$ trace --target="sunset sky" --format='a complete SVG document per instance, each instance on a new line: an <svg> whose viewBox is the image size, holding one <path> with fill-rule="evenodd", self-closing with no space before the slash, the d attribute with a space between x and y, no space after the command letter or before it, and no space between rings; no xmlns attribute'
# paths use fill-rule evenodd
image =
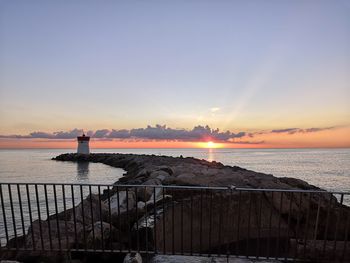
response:
<svg viewBox="0 0 350 263"><path fill-rule="evenodd" d="M87 1L33 1L0 0L0 148L57 148L76 147L75 137L83 132L93 137L91 147L109 148L116 147L223 147L248 148L339 147L350 147L350 2L345 0L261 1Z"/></svg>

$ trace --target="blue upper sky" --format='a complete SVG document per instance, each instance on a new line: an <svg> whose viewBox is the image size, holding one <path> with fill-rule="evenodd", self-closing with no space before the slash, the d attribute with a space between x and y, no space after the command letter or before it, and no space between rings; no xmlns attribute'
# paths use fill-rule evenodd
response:
<svg viewBox="0 0 350 263"><path fill-rule="evenodd" d="M230 130L326 126L347 124L350 114L350 1L198 1L34 1L0 0L0 102L1 134L24 134L37 130L51 131L78 128L90 129L143 127L148 124L165 124L175 128L189 128L199 124Z"/></svg>

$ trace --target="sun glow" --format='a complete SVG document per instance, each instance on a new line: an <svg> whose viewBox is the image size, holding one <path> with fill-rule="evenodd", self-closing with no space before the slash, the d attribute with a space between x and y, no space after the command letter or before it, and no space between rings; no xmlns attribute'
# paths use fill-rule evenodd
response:
<svg viewBox="0 0 350 263"><path fill-rule="evenodd" d="M215 145L214 142L210 141L208 142L207 143L207 148L214 148Z"/></svg>
<svg viewBox="0 0 350 263"><path fill-rule="evenodd" d="M222 148L223 146L224 145L220 143L216 143L212 141L208 141L206 142L199 142L198 145L199 148L205 148L209 149L218 148Z"/></svg>

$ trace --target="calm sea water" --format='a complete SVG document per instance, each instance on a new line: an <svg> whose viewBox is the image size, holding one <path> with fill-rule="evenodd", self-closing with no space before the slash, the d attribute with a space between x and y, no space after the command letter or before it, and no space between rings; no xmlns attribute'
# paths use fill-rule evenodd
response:
<svg viewBox="0 0 350 263"><path fill-rule="evenodd" d="M328 190L350 191L350 149L236 149L98 149L93 152L112 152L177 156L194 157L211 161L215 160L227 165L235 165L256 171L272 174L279 177L293 177L302 179L312 184ZM87 183L112 184L120 178L125 171L102 164L94 163L76 164L78 163L52 161L51 158L60 154L75 151L71 149L55 149L5 150L1 149L0 154L0 182L53 183ZM77 204L91 192L98 193L99 189L102 193L104 188L73 186L49 186L45 189L44 185L35 186L31 185L27 188L23 185L18 187L14 186L3 185L1 187L4 205L1 209L0 214L4 213L7 224L7 234L9 238L22 235L30 225L30 214L35 221L41 215L41 219L46 219L48 215L56 214L56 210L63 211L64 207L69 208L73 206L73 200ZM0 216L0 244L6 243L6 231L3 216ZM349 198L345 196L344 203L350 204ZM21 208L24 220L21 220ZM19 203L19 194L22 198ZM56 209L55 198L58 204ZM31 202L31 209L28 208Z"/></svg>
<svg viewBox="0 0 350 263"><path fill-rule="evenodd" d="M211 161L215 160L227 165L234 165L260 172L268 173L280 177L293 177L302 179L317 186L330 190L339 190L350 191L350 149L96 149L92 152L112 152L177 156L183 155L185 157L190 156ZM102 183L106 184L113 183L121 177L124 171L102 164L91 163L87 164L81 164L66 162L59 162L53 161L50 159L58 154L75 151L71 149L27 149L25 150L0 150L0 182L36 182L81 183Z"/></svg>

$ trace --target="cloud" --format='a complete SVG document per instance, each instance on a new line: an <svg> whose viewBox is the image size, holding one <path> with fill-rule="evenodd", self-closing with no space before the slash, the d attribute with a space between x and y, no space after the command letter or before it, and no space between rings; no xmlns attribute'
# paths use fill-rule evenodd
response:
<svg viewBox="0 0 350 263"><path fill-rule="evenodd" d="M124 129L119 130L113 129L112 130L106 129L101 129L94 132L90 131L86 134L98 139L125 139L148 140L157 140L180 141L199 141L210 140L224 142L230 142L237 138L241 138L245 136L247 132L241 132L235 133L228 131L223 132L218 129L213 129L208 126L195 126L192 130L180 129L175 129L168 127L165 125L160 125L150 126L150 125L145 128L136 128L128 130ZM39 131L32 132L28 135L0 135L0 138L9 138L24 139L28 138L53 139L73 139L82 134L84 130L75 128L75 129L68 131L60 131L51 133Z"/></svg>
<svg viewBox="0 0 350 263"><path fill-rule="evenodd" d="M131 138L130 131L128 130L114 130L114 129L105 137L110 138L118 138L122 139Z"/></svg>
<svg viewBox="0 0 350 263"><path fill-rule="evenodd" d="M148 125L146 128L137 128L129 130L113 130L105 137L118 139L133 138L152 140L191 141L201 141L206 140L223 141L227 141L230 139L243 137L245 134L245 132L233 133L229 131L222 132L218 129L212 129L208 126L195 126L192 130L180 129L176 129L170 128L165 125L157 125L153 127Z"/></svg>
<svg viewBox="0 0 350 263"><path fill-rule="evenodd" d="M252 145L259 144L263 144L266 142L262 140L263 141L235 141L231 143L238 144L244 144L249 145L254 144Z"/></svg>
<svg viewBox="0 0 350 263"><path fill-rule="evenodd" d="M108 135L110 131L107 129L100 129L102 130L97 130L92 136L96 138L104 138Z"/></svg>
<svg viewBox="0 0 350 263"><path fill-rule="evenodd" d="M272 130L271 133L287 133L292 134L298 132L298 130L301 130L298 128L289 128L285 129L280 129Z"/></svg>
<svg viewBox="0 0 350 263"><path fill-rule="evenodd" d="M72 129L74 130L66 131L60 131L51 133L39 131L32 132L28 135L0 135L0 138L4 138L23 139L74 139L78 136L84 133L82 129ZM90 131L86 134L90 135L92 131Z"/></svg>
<svg viewBox="0 0 350 263"><path fill-rule="evenodd" d="M81 129L76 129L78 128L68 131L60 131L52 133L40 132L33 132L28 135L32 138L36 138L55 139L71 139L75 138L80 135L83 134L83 130Z"/></svg>
<svg viewBox="0 0 350 263"><path fill-rule="evenodd" d="M326 130L330 130L335 128L337 127L324 127L322 128L309 128L305 129L297 128L292 128L282 129L272 130L271 133L286 133L290 134L301 133L309 133L318 132Z"/></svg>
<svg viewBox="0 0 350 263"><path fill-rule="evenodd" d="M327 127L325 128L310 128L302 130L301 131L301 132L308 133L313 132L317 132L327 130L335 129L337 127Z"/></svg>
<svg viewBox="0 0 350 263"><path fill-rule="evenodd" d="M209 110L213 113L220 111L220 108L218 107L214 107Z"/></svg>

